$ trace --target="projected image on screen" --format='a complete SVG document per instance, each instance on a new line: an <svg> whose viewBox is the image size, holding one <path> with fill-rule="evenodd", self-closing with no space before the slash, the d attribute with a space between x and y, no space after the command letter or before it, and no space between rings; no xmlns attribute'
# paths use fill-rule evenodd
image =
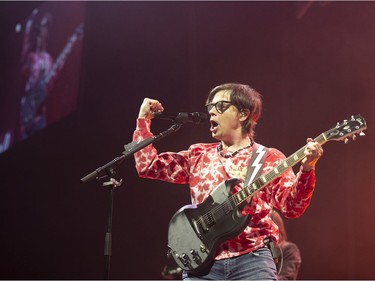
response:
<svg viewBox="0 0 375 281"><path fill-rule="evenodd" d="M1 108L0 147L0 154L18 142L29 138L75 110L78 102L79 80L81 61L81 54L82 40L84 33L83 14L84 8L82 3L74 2L49 2L34 8L24 20L16 24L13 32L9 36L8 48L6 50L8 58L4 67L8 67L6 84L3 90Z"/></svg>

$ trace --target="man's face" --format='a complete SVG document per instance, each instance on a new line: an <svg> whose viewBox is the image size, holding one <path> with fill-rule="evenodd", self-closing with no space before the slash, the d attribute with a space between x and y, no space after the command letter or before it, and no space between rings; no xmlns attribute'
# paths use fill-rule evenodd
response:
<svg viewBox="0 0 375 281"><path fill-rule="evenodd" d="M208 107L210 116L210 120L211 124L210 130L213 138L229 143L232 143L233 139L240 133L241 135L241 123L239 119L239 112L237 108L230 103L230 91L219 91L214 97L210 104L211 106Z"/></svg>

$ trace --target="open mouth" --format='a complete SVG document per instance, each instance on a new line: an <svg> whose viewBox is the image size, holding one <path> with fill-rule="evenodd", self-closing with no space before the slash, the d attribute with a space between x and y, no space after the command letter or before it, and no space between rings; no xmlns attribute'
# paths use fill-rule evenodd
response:
<svg viewBox="0 0 375 281"><path fill-rule="evenodd" d="M212 120L210 120L210 124L211 124L210 130L211 132L215 130L216 130L217 126L219 125L216 121Z"/></svg>

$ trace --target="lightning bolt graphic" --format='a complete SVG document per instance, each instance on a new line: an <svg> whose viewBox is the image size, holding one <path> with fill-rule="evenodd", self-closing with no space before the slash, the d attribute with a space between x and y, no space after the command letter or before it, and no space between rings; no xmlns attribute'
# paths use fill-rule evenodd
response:
<svg viewBox="0 0 375 281"><path fill-rule="evenodd" d="M260 162L263 156L266 152L265 147L260 145L256 152L258 154L251 166L252 168L253 166L254 170L248 182L249 183L251 183L254 179L255 176L258 172L262 165Z"/></svg>

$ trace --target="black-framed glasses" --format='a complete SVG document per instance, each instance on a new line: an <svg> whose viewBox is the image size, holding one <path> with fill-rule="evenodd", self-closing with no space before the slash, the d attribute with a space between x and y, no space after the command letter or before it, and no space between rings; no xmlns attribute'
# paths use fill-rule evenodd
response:
<svg viewBox="0 0 375 281"><path fill-rule="evenodd" d="M207 111L210 112L213 107L215 107L218 113L222 114L233 104L229 101L219 101L215 103L211 103L204 105L207 107Z"/></svg>

